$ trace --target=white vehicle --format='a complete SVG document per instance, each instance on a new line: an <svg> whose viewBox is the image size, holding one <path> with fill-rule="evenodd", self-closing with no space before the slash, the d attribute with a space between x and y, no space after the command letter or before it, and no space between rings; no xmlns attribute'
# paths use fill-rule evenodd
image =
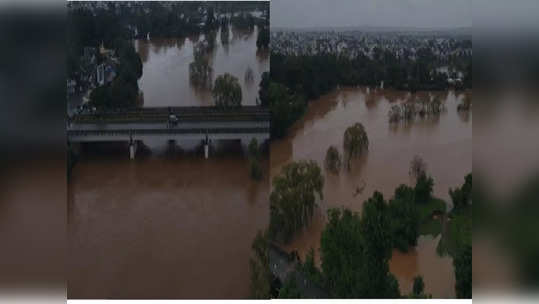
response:
<svg viewBox="0 0 539 304"><path fill-rule="evenodd" d="M169 123L172 125L177 125L179 120L177 116L173 114L170 114L169 117Z"/></svg>

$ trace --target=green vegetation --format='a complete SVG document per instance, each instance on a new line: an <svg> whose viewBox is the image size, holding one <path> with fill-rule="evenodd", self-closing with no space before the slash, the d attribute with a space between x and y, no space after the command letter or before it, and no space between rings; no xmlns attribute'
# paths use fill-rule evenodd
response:
<svg viewBox="0 0 539 304"><path fill-rule="evenodd" d="M254 255L249 261L250 266L251 280L250 290L252 298L259 299L269 299L271 295L272 274L271 274L269 262L269 244L267 234L259 231L252 244L252 248Z"/></svg>
<svg viewBox="0 0 539 304"><path fill-rule="evenodd" d="M430 48L423 48L418 50L416 60L399 60L393 53L376 48L372 59L363 55L352 58L329 53L322 53L315 55L288 55L272 52L270 59L272 67L271 72L272 81L278 82L290 88L298 88L296 92L305 95L309 100L314 99L330 91L339 85L350 86L378 86L382 80L387 87L414 92L420 90L445 90L449 87L445 75L436 72L431 73L433 67L437 64ZM465 67L464 83L463 88L471 88L471 59L466 58L464 63L456 63L456 65Z"/></svg>
<svg viewBox="0 0 539 304"><path fill-rule="evenodd" d="M273 179L273 190L270 195L270 223L269 230L271 238L285 242L289 242L295 232L307 226L313 214L315 206L316 194L323 198L323 191L324 180L319 167L314 161L301 161L291 163L287 165L282 169L281 174Z"/></svg>
<svg viewBox="0 0 539 304"><path fill-rule="evenodd" d="M389 121L391 123L397 123L402 121L406 123L412 122L417 117L423 118L439 116L445 108L444 104L443 104L439 98L435 98L432 100L410 101L408 102L392 105L388 113Z"/></svg>
<svg viewBox="0 0 539 304"><path fill-rule="evenodd" d="M465 176L465 181L461 187L454 190L450 189L449 193L453 201L454 206L449 215L449 220L446 233L438 246L438 251L443 254L448 254L455 258L461 249L472 245L472 207L471 203L472 185L472 175L471 173Z"/></svg>
<svg viewBox="0 0 539 304"><path fill-rule="evenodd" d="M328 209L328 222L322 233L320 244L321 271L315 265L315 253L312 247L304 262L297 265L297 272L303 274L308 281L323 288L334 298L397 298L401 297L397 280L389 271L388 263L391 258L393 247L405 252L417 244L417 237L422 234L439 235L442 231L440 220L433 217L436 213L443 217L446 213L446 203L442 200L432 197L432 178L427 178L424 169L414 188L403 184L396 188L394 196L387 203L381 193L377 192L363 204L361 215L348 209ZM308 179L304 176L318 177L320 169L314 169L315 163L305 161L303 167L310 163L310 170L293 163L291 168L285 168L282 175L274 184L274 190L271 196L271 207L270 230L284 227L283 238L304 226L298 224L286 226L285 218L298 219L311 212L311 207L306 208L296 202L308 197L310 201L305 205L312 206L315 189L321 189L323 185L318 178ZM423 278L418 276L414 280L414 291L404 297L420 299L431 298L431 295L425 294ZM294 298L301 297L295 281L289 280L281 290L280 297ZM471 205L452 214L455 218L449 225L454 224L458 227L464 227L459 221L470 219L471 225ZM464 239L471 247L471 230L457 230L460 239ZM466 263L459 261L454 264L465 268ZM454 248L466 248L463 244L457 243ZM275 202L279 203L280 209L278 214ZM308 175L299 173L313 170ZM448 234L454 234L449 227ZM276 196L279 192L287 195ZM470 214L465 214L469 208Z"/></svg>
<svg viewBox="0 0 539 304"><path fill-rule="evenodd" d="M456 280L455 287L457 298L461 298L472 299L472 248L470 244L470 246L466 246L461 249L454 259L453 262L455 270L455 278Z"/></svg>
<svg viewBox="0 0 539 304"><path fill-rule="evenodd" d="M375 192L372 198L366 201L363 206L362 216L349 210L329 209L328 214L329 221L322 234L321 243L322 271L326 287L334 298L400 298L398 283L389 270L388 262L391 256L392 245L391 234L391 225L388 215L388 207L383 198L382 194Z"/></svg>
<svg viewBox="0 0 539 304"><path fill-rule="evenodd" d="M340 154L338 150L335 146L330 146L327 151L325 159L325 164L326 170L327 170L335 174L339 173L341 167L341 163L342 163Z"/></svg>
<svg viewBox="0 0 539 304"><path fill-rule="evenodd" d="M304 274L309 281L318 285L321 286L323 285L323 278L322 274L315 264L315 252L313 248L311 248L309 252L307 254L305 258L305 262L303 264L299 264L299 271Z"/></svg>
<svg viewBox="0 0 539 304"><path fill-rule="evenodd" d="M472 175L470 172L465 178L465 182L461 188L449 189L449 194L452 200L455 212L468 206L472 198Z"/></svg>
<svg viewBox="0 0 539 304"><path fill-rule="evenodd" d="M417 239L419 231L419 227L420 219L416 205L414 201L414 190L406 185L400 185L395 191L394 198L389 201L389 213L391 220L391 232L393 243L393 248L396 248L403 252L407 252L409 248L417 245Z"/></svg>
<svg viewBox="0 0 539 304"><path fill-rule="evenodd" d="M442 217L446 212L447 208L446 202L440 199L436 198L431 198L428 202L421 204L416 204L419 220L419 235L431 235L434 237L438 236L442 231L441 223L439 218L433 218L433 214L437 214Z"/></svg>
<svg viewBox="0 0 539 304"><path fill-rule="evenodd" d="M434 184L432 177L429 177L425 174L421 174L417 179L415 187L415 199L416 203L420 204L424 203L423 204L427 203L431 200L432 196L432 192Z"/></svg>
<svg viewBox="0 0 539 304"><path fill-rule="evenodd" d="M248 146L249 161L250 167L250 173L251 177L255 180L260 180L262 177L262 169L260 163L260 151L259 147L258 142L254 137L250 142Z"/></svg>
<svg viewBox="0 0 539 304"><path fill-rule="evenodd" d="M296 280L295 273L291 273L287 278L283 285L279 291L279 293L278 298L283 299L298 299L302 298L300 291L297 286Z"/></svg>
<svg viewBox="0 0 539 304"><path fill-rule="evenodd" d="M229 108L230 107L240 107L242 99L242 91L238 79L230 74L226 73L217 77L212 93L215 100L216 106L221 107Z"/></svg>
<svg viewBox="0 0 539 304"><path fill-rule="evenodd" d="M288 88L281 84L273 82L269 82L267 89L261 86L261 93L260 98L263 105L267 104L270 108L272 114L271 131L271 135L278 138L284 136L287 130L304 112L306 108L306 104L303 97L292 93Z"/></svg>
<svg viewBox="0 0 539 304"><path fill-rule="evenodd" d="M120 39L116 39L113 45L120 62L118 69L116 78L110 84L94 89L90 95L90 103L98 108L127 108L136 106L139 95L138 79L142 76L142 62L138 54L135 50L132 44L125 40Z"/></svg>
<svg viewBox="0 0 539 304"><path fill-rule="evenodd" d="M352 126L346 129L345 134L344 132L343 146L349 169L350 169L350 161L352 158L356 158L362 155L366 151L368 150L369 142L367 134L362 124L361 123L357 123Z"/></svg>
<svg viewBox="0 0 539 304"><path fill-rule="evenodd" d="M424 286L425 288L424 282L422 276L416 276L414 279L413 287L413 291L412 292L408 297L412 299L428 299L432 298L432 296L424 293Z"/></svg>
<svg viewBox="0 0 539 304"><path fill-rule="evenodd" d="M189 66L190 80L193 85L200 88L211 88L211 82L213 70L209 62L209 53L211 50L210 44L206 44L203 42L198 42L194 47L194 60Z"/></svg>

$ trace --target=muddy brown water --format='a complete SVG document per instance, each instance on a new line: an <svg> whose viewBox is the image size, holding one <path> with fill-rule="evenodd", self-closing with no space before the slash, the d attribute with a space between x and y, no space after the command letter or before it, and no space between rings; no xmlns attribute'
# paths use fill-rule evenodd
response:
<svg viewBox="0 0 539 304"><path fill-rule="evenodd" d="M204 34L197 37L183 38L139 40L135 41L135 48L140 55L143 62L143 74L139 82L139 86L144 95L144 106L208 106L214 104L211 90L198 88L190 83L189 65L194 61L193 50L195 44L205 39ZM222 44L220 29L217 33L214 50L210 53L210 64L213 70L212 77L212 84L217 76L227 73L237 77L242 89L242 105L255 105L262 73L269 70L269 56L267 52L257 51L256 42L258 32L256 28L252 31L237 30L231 27L229 37L229 44ZM247 69L254 71L252 80L245 77Z"/></svg>
<svg viewBox="0 0 539 304"><path fill-rule="evenodd" d="M369 151L366 156L352 163L351 172L343 169L338 176L325 171L324 199L318 202L320 207L309 227L284 248L289 251L296 250L303 258L310 248L319 249L320 236L325 225L327 208L342 206L360 212L363 202L376 190L381 192L387 200L392 196L396 187L401 184L410 184L409 170L410 162L415 155L419 155L426 161L428 173L435 179L434 194L449 202L448 188L459 186L463 183L465 175L472 171L472 112L465 115L458 114L455 107L464 99L464 93L446 92L421 92L414 95L399 91L362 88L342 88L311 102L305 116L293 126L286 137L271 143L271 176L277 175L285 164L297 160L315 160L322 168L326 152L330 145L335 145L342 154L343 135L347 127L359 122L363 123L369 138ZM389 269L397 276L402 294L411 292L414 276L423 275L425 283L425 291L436 298L455 297L452 258L437 256L436 249L439 238L421 237L416 248L405 254L395 251ZM445 102L446 110L438 119L426 119L405 125L391 126L388 121L388 111L392 104L416 98L432 98L436 96Z"/></svg>
<svg viewBox="0 0 539 304"><path fill-rule="evenodd" d="M181 142L173 144L157 140L144 142L133 161L128 159L128 148L125 143L83 145L81 157L72 172L72 177L68 185L68 209L69 253L68 298L148 298L167 299L212 298L249 298L249 258L251 254L251 244L257 232L269 224L269 162L267 154L262 162L265 178L257 183L250 178L248 161L238 142L214 142L210 159L204 160L198 142ZM202 106L213 105L211 92L192 87L189 80L189 65L193 60L193 45L204 36L181 39L158 39L134 41L143 62L143 75L138 84L144 95L144 106ZM219 32L210 62L214 71L213 78L226 72L238 77L243 93L242 105L255 105L262 72L269 70L269 56L256 50L257 29L251 32L231 30L229 45L222 45ZM254 78L251 82L244 79L247 68L252 69Z"/></svg>
<svg viewBox="0 0 539 304"><path fill-rule="evenodd" d="M134 162L129 160L125 151L110 152L105 157L102 152L86 151L84 157L74 168L68 190L69 266L68 293L69 298L245 298L249 296L249 259L251 252L251 244L258 230L267 226L269 217L268 190L269 181L267 177L258 183L250 179L248 168L248 163L241 153L225 152L205 160L200 153L169 152L164 147L161 154L155 152L160 150L154 146L151 155L138 157ZM267 159L262 163L263 169L268 167Z"/></svg>

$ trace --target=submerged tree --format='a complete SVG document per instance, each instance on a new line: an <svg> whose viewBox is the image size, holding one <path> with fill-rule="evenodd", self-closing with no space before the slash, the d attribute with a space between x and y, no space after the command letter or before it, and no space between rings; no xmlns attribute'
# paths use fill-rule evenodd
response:
<svg viewBox="0 0 539 304"><path fill-rule="evenodd" d="M341 165L341 158L340 154L338 150L335 146L330 146L327 151L325 159L325 165L327 170L333 173L339 173Z"/></svg>
<svg viewBox="0 0 539 304"><path fill-rule="evenodd" d="M213 70L210 64L208 52L209 53L208 44L204 42L198 42L194 48L194 61L189 65L190 79L192 84L198 87L203 88L211 88L211 81L213 73Z"/></svg>
<svg viewBox="0 0 539 304"><path fill-rule="evenodd" d="M270 270L269 259L269 244L267 234L259 231L252 244L253 255L249 260L251 276L250 289L251 297L257 299L269 299L271 295L271 290L272 274Z"/></svg>
<svg viewBox="0 0 539 304"><path fill-rule="evenodd" d="M245 82L248 83L252 83L254 80L254 73L251 67L249 66L246 70L244 77Z"/></svg>
<svg viewBox="0 0 539 304"><path fill-rule="evenodd" d="M223 107L237 107L241 106L242 96L242 90L240 85L238 79L230 74L226 73L217 77L212 93L215 100L216 106Z"/></svg>
<svg viewBox="0 0 539 304"><path fill-rule="evenodd" d="M420 176L426 174L427 166L426 162L418 155L415 155L412 160L410 164L409 175L413 180L417 180Z"/></svg>
<svg viewBox="0 0 539 304"><path fill-rule="evenodd" d="M350 168L350 158L356 158L362 155L363 152L367 151L369 146L369 142L367 134L362 124L361 123L357 123L346 129L344 135L343 146L348 163L348 168Z"/></svg>
<svg viewBox="0 0 539 304"><path fill-rule="evenodd" d="M249 161L250 167L250 173L252 179L259 180L262 178L262 169L260 165L260 151L259 147L258 142L254 137L250 142L248 146Z"/></svg>
<svg viewBox="0 0 539 304"><path fill-rule="evenodd" d="M274 239L279 239L285 242L289 241L295 232L305 227L309 223L314 211L316 198L317 193L321 199L324 196L322 192L324 181L320 168L314 161L300 161L288 164L282 170L280 175L276 176L273 180L273 190L270 195L270 224L269 228L270 236Z"/></svg>

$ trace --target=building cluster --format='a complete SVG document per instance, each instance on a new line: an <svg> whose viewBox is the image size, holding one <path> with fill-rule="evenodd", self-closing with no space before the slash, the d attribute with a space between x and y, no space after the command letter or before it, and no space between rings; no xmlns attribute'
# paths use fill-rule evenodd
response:
<svg viewBox="0 0 539 304"><path fill-rule="evenodd" d="M334 31L289 31L283 30L271 31L271 50L284 55L300 55L337 54L353 58L363 55L373 59L377 50L389 51L397 58L405 58L414 60L418 58L420 50L427 49L441 61L446 60L453 56L472 56L471 40L462 39L457 37L432 35L400 32L392 33L388 32Z"/></svg>
<svg viewBox="0 0 539 304"><path fill-rule="evenodd" d="M113 81L117 74L117 69L119 65L119 61L114 50L108 50L102 44L99 48L91 47L85 47L79 61L79 69L74 73L73 78L67 79L67 98L84 93L84 101L87 101L92 90L100 86L106 85Z"/></svg>

